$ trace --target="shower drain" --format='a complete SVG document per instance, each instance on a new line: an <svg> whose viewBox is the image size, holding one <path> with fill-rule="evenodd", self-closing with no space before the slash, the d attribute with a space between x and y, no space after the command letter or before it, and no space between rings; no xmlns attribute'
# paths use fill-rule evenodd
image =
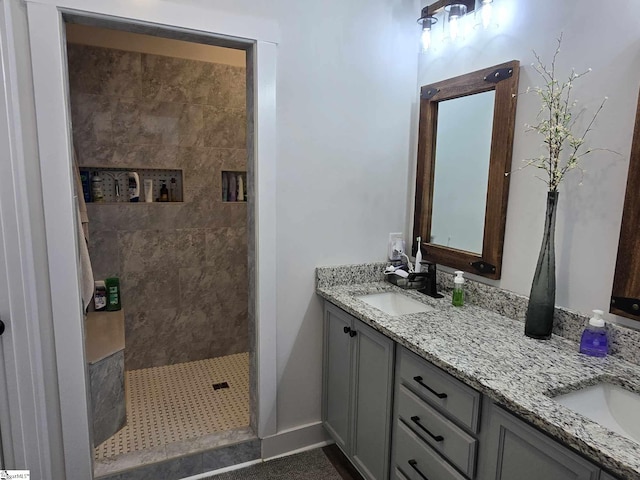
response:
<svg viewBox="0 0 640 480"><path fill-rule="evenodd" d="M213 384L213 389L216 390L222 389L225 388L229 388L229 386L228 382L220 382L222 383L217 383Z"/></svg>

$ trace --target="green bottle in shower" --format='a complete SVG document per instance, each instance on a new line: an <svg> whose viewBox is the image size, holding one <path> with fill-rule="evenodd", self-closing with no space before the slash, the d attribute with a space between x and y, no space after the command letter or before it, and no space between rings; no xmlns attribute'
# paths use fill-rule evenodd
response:
<svg viewBox="0 0 640 480"><path fill-rule="evenodd" d="M121 309L120 284L118 277L110 277L105 280L105 284L107 292L107 302L106 311L116 311Z"/></svg>

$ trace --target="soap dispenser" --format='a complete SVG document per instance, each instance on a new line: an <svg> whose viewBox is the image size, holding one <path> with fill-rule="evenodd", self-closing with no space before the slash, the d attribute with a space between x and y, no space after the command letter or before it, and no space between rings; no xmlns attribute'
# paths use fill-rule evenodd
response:
<svg viewBox="0 0 640 480"><path fill-rule="evenodd" d="M455 306L464 306L464 291L463 286L465 281L463 277L464 271L455 271L456 276L454 279L454 287L452 297L452 304Z"/></svg>
<svg viewBox="0 0 640 480"><path fill-rule="evenodd" d="M590 320L582 335L580 345L580 353L592 356L603 357L607 355L608 351L608 340L605 326L605 322L602 316L604 312L601 310L593 310L593 316Z"/></svg>

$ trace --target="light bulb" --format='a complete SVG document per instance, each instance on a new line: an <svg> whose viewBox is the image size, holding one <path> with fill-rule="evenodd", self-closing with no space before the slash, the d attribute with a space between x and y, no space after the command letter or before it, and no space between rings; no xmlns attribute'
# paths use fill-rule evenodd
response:
<svg viewBox="0 0 640 480"><path fill-rule="evenodd" d="M449 21L450 36L453 41L457 39L459 32L459 18L456 16L450 16Z"/></svg>
<svg viewBox="0 0 640 480"><path fill-rule="evenodd" d="M431 29L429 28L423 28L422 31L421 39L422 51L425 52L429 49L431 42Z"/></svg>
<svg viewBox="0 0 640 480"><path fill-rule="evenodd" d="M459 3L453 3L444 9L449 12L449 29L451 40L455 41L461 33L461 26L462 28L461 22L467 11L466 5Z"/></svg>
<svg viewBox="0 0 640 480"><path fill-rule="evenodd" d="M483 0L482 5L481 12L482 24L484 29L486 29L490 26L492 17L492 0Z"/></svg>

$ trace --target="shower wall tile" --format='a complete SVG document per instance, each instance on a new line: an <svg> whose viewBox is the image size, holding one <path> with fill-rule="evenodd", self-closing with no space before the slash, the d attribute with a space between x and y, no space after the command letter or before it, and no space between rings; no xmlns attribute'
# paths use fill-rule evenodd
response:
<svg viewBox="0 0 640 480"><path fill-rule="evenodd" d="M207 62L142 54L142 86L143 98L150 100L186 103L206 104L209 93L209 85L212 80L212 75L215 65ZM233 79L223 79L223 84Z"/></svg>
<svg viewBox="0 0 640 480"><path fill-rule="evenodd" d="M123 308L127 311L136 312L142 312L152 308L158 309L163 308L174 308L179 305L180 298L178 290L179 286L179 282L178 273L175 268L159 268L155 270L134 271L130 270L123 273L121 280L121 291Z"/></svg>
<svg viewBox="0 0 640 480"><path fill-rule="evenodd" d="M187 267L196 267L202 264L205 256L205 229L179 229L175 230L174 243L175 262L176 266Z"/></svg>
<svg viewBox="0 0 640 480"><path fill-rule="evenodd" d="M208 147L229 148L246 148L246 115L245 111L237 109L222 109L214 107L204 106L204 145Z"/></svg>
<svg viewBox="0 0 640 480"><path fill-rule="evenodd" d="M118 244L119 248L122 253L120 259L120 270L124 274L139 272L149 272L162 266L166 268L171 268L175 266L175 233L172 231L154 230L140 230L136 231L122 231L118 233Z"/></svg>
<svg viewBox="0 0 640 480"><path fill-rule="evenodd" d="M113 143L113 131L112 127L113 109L113 98L100 95L79 93L74 95L72 101L73 135L75 143L85 148L91 145L109 145Z"/></svg>
<svg viewBox="0 0 640 480"><path fill-rule="evenodd" d="M91 261L94 278L99 279L103 279L112 276L121 276L119 256L120 252L118 241L118 232L113 231L98 232L90 233L88 245L89 251L94 253L91 257Z"/></svg>
<svg viewBox="0 0 640 480"><path fill-rule="evenodd" d="M205 255L204 259L207 266L214 267L224 271L230 271L240 267L245 275L247 268L247 229L234 227L220 227L222 228L207 229L205 233ZM227 253L231 251L235 253L231 258Z"/></svg>
<svg viewBox="0 0 640 480"><path fill-rule="evenodd" d="M124 375L124 351L120 350L112 355L88 366L91 398L94 446L101 443L123 427L126 421Z"/></svg>
<svg viewBox="0 0 640 480"><path fill-rule="evenodd" d="M245 69L196 61L69 44L71 99L74 140L80 165L130 169L163 168L183 170L184 203L88 204L90 239L89 248L97 279L114 274L120 275L126 326L125 369L146 368L248 351L247 212L247 204L229 204L221 200L221 169L246 171Z"/></svg>
<svg viewBox="0 0 640 480"><path fill-rule="evenodd" d="M214 64L211 81L207 83L208 87L207 98L206 104L221 108L229 108L233 109L246 110L246 73L244 68L234 66L218 64Z"/></svg>
<svg viewBox="0 0 640 480"><path fill-rule="evenodd" d="M179 330L175 320L179 317L176 308L161 308L155 309L153 304L147 310L134 313L125 313L125 365L127 369L147 368L171 364L168 349Z"/></svg>
<svg viewBox="0 0 640 480"><path fill-rule="evenodd" d="M203 146L203 106L164 102L147 102L136 99L120 98L113 108L113 131L114 143L119 144L125 143L143 145L158 145Z"/></svg>
<svg viewBox="0 0 640 480"><path fill-rule="evenodd" d="M131 168L131 167L143 169L150 168L180 169L182 165L183 149L178 146L149 144L145 145L125 144L114 146L113 165Z"/></svg>
<svg viewBox="0 0 640 480"><path fill-rule="evenodd" d="M248 309L249 339L249 364L250 372L257 372L256 341L256 300L255 296L256 276L256 266L255 223L247 222L248 263L249 295ZM254 118L252 114L253 110L253 81L254 77L253 64L253 54L250 50L247 55L246 83L249 89L246 96L247 109L247 140L249 145L253 144L253 136ZM250 417L250 427L257 431L258 422L256 405L258 400L256 376L251 376L249 385ZM253 150L247 150L247 192L249 199L254 198L253 181L254 177L253 162ZM247 206L247 212L248 218L254 218L255 212L255 203L250 201Z"/></svg>
<svg viewBox="0 0 640 480"><path fill-rule="evenodd" d="M180 268L179 275L180 304L187 306L196 306L210 314L214 314L220 304L230 292L220 290L220 286L229 284L226 276L226 272L208 267L196 267L192 268Z"/></svg>
<svg viewBox="0 0 640 480"><path fill-rule="evenodd" d="M141 93L141 81L142 75L141 54L110 49L74 44L68 44L67 49L68 64L71 75L69 77L70 89L72 93L85 93L123 97L139 97Z"/></svg>
<svg viewBox="0 0 640 480"><path fill-rule="evenodd" d="M222 170L243 171L246 169L247 161L247 154L244 148L240 149L215 149L214 153L218 156Z"/></svg>

